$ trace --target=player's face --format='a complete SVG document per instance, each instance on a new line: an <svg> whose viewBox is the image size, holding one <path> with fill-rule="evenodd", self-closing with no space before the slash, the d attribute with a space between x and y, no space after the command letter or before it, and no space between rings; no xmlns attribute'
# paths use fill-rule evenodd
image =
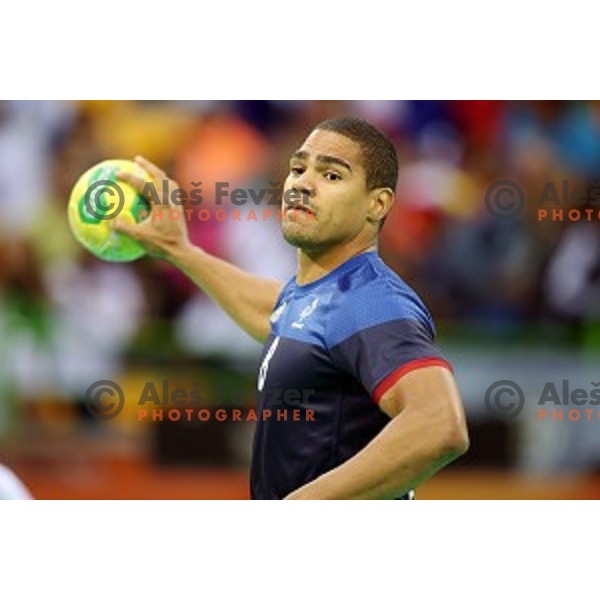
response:
<svg viewBox="0 0 600 600"><path fill-rule="evenodd" d="M366 185L366 175L362 162L362 156L359 144L340 134L331 131L315 130L307 138L300 149L293 154L290 160L289 172L284 185L282 230L284 237L289 243L303 250L314 251L324 250L354 239L367 225L367 213L369 206L369 192ZM302 200L293 201L293 190L302 195Z"/></svg>

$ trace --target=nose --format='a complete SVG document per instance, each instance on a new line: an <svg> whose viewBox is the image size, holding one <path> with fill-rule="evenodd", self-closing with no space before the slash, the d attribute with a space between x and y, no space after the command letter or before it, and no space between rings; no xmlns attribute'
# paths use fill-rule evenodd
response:
<svg viewBox="0 0 600 600"><path fill-rule="evenodd" d="M301 178L293 183L292 188L295 192L299 193L302 197L302 201L306 204L309 201L307 200L315 196L315 189L314 185L305 179Z"/></svg>

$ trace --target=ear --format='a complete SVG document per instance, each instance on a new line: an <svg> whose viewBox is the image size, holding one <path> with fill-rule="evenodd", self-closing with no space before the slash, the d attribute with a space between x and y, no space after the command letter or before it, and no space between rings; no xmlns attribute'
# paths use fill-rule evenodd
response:
<svg viewBox="0 0 600 600"><path fill-rule="evenodd" d="M369 202L369 209L367 215L367 220L372 223L378 223L382 221L392 208L395 199L395 195L392 189L388 188L376 188L370 193Z"/></svg>

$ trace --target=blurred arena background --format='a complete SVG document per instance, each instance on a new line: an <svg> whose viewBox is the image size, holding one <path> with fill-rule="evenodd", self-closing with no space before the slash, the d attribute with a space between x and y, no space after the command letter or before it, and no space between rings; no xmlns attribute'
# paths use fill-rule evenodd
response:
<svg viewBox="0 0 600 600"><path fill-rule="evenodd" d="M74 242L65 217L69 191L80 174L97 161L141 154L160 165L184 187L202 180L203 209L213 210L211 192L218 180L243 188L263 187L280 178L289 155L320 120L345 114L367 118L394 138L400 157L398 201L382 232L381 255L425 299L436 321L439 343L454 366L464 399L471 432L471 452L418 489L417 498L600 498L600 421L538 420L535 401L546 381L570 380L572 387L590 388L600 377L600 221L538 220L538 198L547 181L583 189L600 181L600 102L391 101L81 102L0 102L0 462L14 470L36 498L248 498L247 473L253 424L214 421L193 424L138 421L133 398L142 381L201 383L208 405L217 406L223 381L241 398L252 398L260 349L185 278L164 262L148 259L125 265L97 261ZM281 240L277 220L208 220L190 222L191 237L198 245L253 272L286 280L294 273L294 251ZM93 419L82 400L93 381L111 379L122 385L127 399L124 411L114 420ZM525 409L516 419L497 419L485 405L486 390L498 380L517 381L526 393ZM517 181L525 193L525 209L513 219L498 219L485 208L485 191L497 180Z"/></svg>

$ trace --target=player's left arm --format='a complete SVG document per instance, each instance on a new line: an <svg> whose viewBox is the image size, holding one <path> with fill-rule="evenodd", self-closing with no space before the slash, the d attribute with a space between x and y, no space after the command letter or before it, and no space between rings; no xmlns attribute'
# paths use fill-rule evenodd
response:
<svg viewBox="0 0 600 600"><path fill-rule="evenodd" d="M461 455L465 453L470 445L464 412L457 385L450 370L440 366L428 366L407 373L383 394L380 400L380 407L392 420L367 446L346 462L291 493L285 499L392 499L404 495Z"/></svg>

